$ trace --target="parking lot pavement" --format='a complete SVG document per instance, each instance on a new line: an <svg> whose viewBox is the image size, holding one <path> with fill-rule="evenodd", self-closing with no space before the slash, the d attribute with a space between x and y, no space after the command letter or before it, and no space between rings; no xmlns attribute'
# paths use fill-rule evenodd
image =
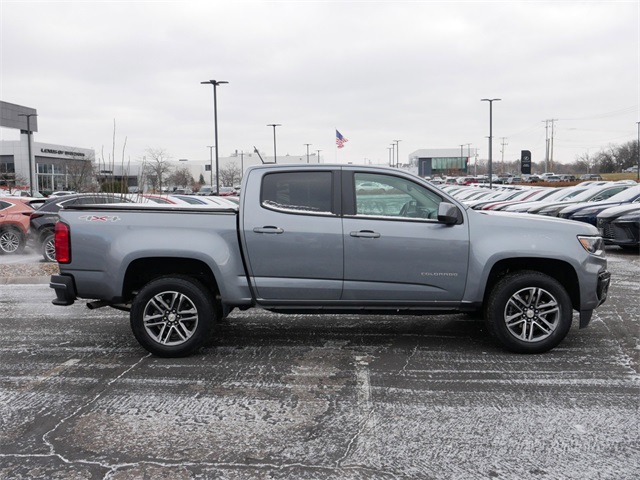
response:
<svg viewBox="0 0 640 480"><path fill-rule="evenodd" d="M573 328L566 340L552 352L542 355L514 355L497 348L485 332L482 323L463 315L426 317L278 315L258 310L235 312L215 329L211 341L197 354L181 360L150 357L136 342L129 329L127 313L110 309L88 310L81 304L63 308L51 306L52 292L46 285L0 285L0 478L343 479L635 479L640 475L638 335L640 320L636 299L640 257L612 251L609 257L613 280L609 300L598 310L587 330Z"/></svg>

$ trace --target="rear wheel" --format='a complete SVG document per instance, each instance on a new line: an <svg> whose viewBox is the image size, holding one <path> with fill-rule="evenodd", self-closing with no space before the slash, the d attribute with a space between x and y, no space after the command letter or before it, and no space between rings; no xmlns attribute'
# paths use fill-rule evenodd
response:
<svg viewBox="0 0 640 480"><path fill-rule="evenodd" d="M10 227L0 231L0 254L18 254L23 251L26 242L25 237L17 228Z"/></svg>
<svg viewBox="0 0 640 480"><path fill-rule="evenodd" d="M54 237L53 233L46 235L42 244L42 254L45 261L50 262L56 262Z"/></svg>
<svg viewBox="0 0 640 480"><path fill-rule="evenodd" d="M572 304L566 289L555 279L539 272L531 271L522 271L507 275L497 283L491 292L485 310L485 321L490 331L506 349L519 353L541 353L552 349L564 339L570 329L572 321Z"/></svg>
<svg viewBox="0 0 640 480"><path fill-rule="evenodd" d="M201 283L189 277L182 276L162 277L152 281L143 287L133 301L130 314L130 324L135 337L144 348L155 355L163 357L182 357L190 354L200 347L207 338L216 317L216 310L211 299L211 295Z"/></svg>

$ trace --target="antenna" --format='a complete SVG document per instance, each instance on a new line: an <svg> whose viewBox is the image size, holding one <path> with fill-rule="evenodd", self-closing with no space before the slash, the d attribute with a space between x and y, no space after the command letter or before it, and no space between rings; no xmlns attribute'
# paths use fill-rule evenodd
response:
<svg viewBox="0 0 640 480"><path fill-rule="evenodd" d="M258 156L260 159L263 165L264 163L265 165L265 161L264 161L256 147L254 145L254 151Z"/></svg>

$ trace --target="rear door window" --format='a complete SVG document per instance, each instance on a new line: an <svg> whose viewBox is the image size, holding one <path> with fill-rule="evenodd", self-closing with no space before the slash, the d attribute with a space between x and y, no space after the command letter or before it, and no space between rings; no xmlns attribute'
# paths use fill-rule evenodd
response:
<svg viewBox="0 0 640 480"><path fill-rule="evenodd" d="M332 215L334 210L332 202L333 195L332 186L332 173L327 171L320 172L283 172L264 175L261 192L261 205L265 208L278 211L291 213Z"/></svg>

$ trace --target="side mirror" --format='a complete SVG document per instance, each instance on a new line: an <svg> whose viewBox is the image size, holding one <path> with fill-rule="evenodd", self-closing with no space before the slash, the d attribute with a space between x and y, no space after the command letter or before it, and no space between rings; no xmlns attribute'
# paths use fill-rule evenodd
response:
<svg viewBox="0 0 640 480"><path fill-rule="evenodd" d="M446 202L441 202L438 207L438 221L447 225L452 225L458 223L459 215L458 208L454 205L450 203Z"/></svg>

